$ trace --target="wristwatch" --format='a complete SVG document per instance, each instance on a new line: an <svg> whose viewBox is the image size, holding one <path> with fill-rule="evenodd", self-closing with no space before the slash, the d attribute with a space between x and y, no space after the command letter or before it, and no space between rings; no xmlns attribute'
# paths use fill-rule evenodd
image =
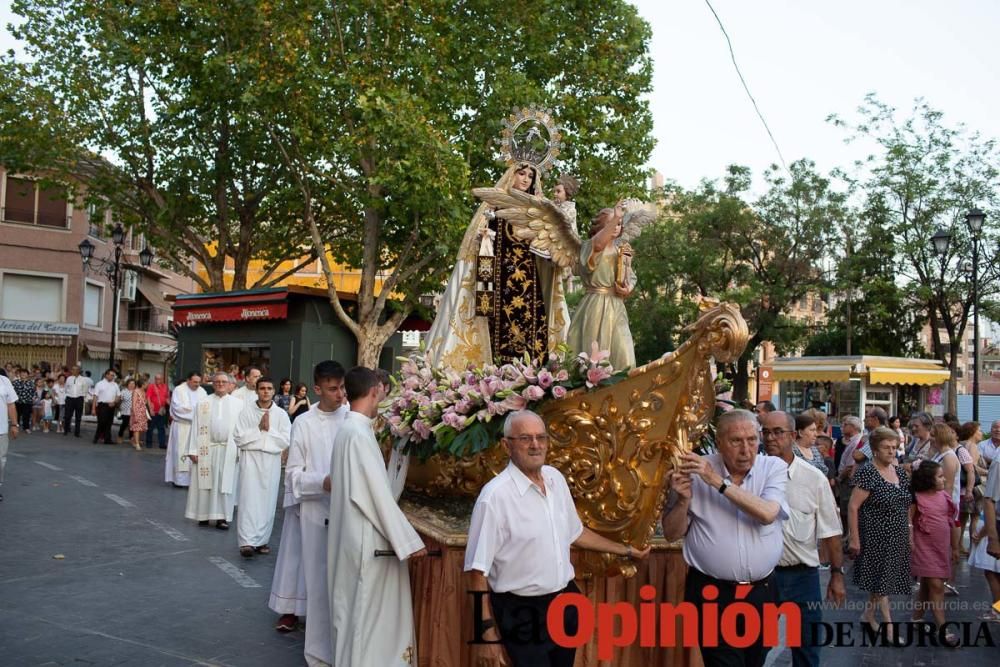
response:
<svg viewBox="0 0 1000 667"><path fill-rule="evenodd" d="M731 481L727 478L722 480L722 481L718 489L720 493L724 495L726 491L731 485Z"/></svg>
<svg viewBox="0 0 1000 667"><path fill-rule="evenodd" d="M831 566L830 568L830 572L833 573L837 573L843 575L845 574L845 570L843 566Z"/></svg>

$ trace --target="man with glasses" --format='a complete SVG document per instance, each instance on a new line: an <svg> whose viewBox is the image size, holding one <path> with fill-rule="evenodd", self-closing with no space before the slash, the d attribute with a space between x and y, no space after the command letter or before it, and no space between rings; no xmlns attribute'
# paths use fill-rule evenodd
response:
<svg viewBox="0 0 1000 667"><path fill-rule="evenodd" d="M574 582L575 572L570 559L570 547L615 554L629 558L645 559L651 547L640 551L608 539L583 526L576 511L567 482L558 470L545 464L549 438L542 418L531 410L509 413L504 424L503 443L510 457L508 467L483 488L475 504L469 530L465 564L470 591L489 591L489 595L479 596L484 629L483 639L491 643L474 645L472 664L544 667L573 667L576 649L556 646L544 626L549 606L560 593L579 591ZM564 619L564 627L570 636L576 634L578 621L576 607L568 606ZM510 662L503 662L504 651L510 657ZM538 625L530 619L542 619Z"/></svg>
<svg viewBox="0 0 1000 667"><path fill-rule="evenodd" d="M781 458L788 465L786 493L790 516L782 523L783 551L775 571L778 603L791 602L799 606L801 613L801 647L792 648L793 665L820 665L820 647L810 644L814 626L822 621L819 572L820 559L816 540L824 542L831 561L827 598L838 606L845 600L843 558L839 542L842 531L835 499L825 476L816 468L794 454L795 420L790 414L778 411L759 416L761 432L768 455Z"/></svg>
<svg viewBox="0 0 1000 667"><path fill-rule="evenodd" d="M739 600L740 604L750 604L760 613L775 600L775 584L773 572L783 552L781 523L789 514L785 496L788 466L778 457L758 455L757 421L753 413L743 410L733 410L720 415L717 425L718 453L704 457L689 452L682 457L680 469L672 473L670 493L662 520L664 537L670 541L684 537L683 556L689 567L685 585L685 599L699 610L699 624L703 632L719 632L719 619L727 617L725 610ZM758 667L763 664L768 651L761 634L751 646L733 646L720 639L716 647L703 646L701 651L705 667L739 666ZM737 599L738 592L747 594Z"/></svg>
<svg viewBox="0 0 1000 667"><path fill-rule="evenodd" d="M1000 452L1000 420L994 420L991 425L990 437L979 443L979 452L984 462L985 467L989 468Z"/></svg>

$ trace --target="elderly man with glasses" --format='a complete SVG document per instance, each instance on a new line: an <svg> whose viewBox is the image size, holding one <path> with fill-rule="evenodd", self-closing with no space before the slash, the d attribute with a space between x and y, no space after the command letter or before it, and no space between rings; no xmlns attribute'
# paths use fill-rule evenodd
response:
<svg viewBox="0 0 1000 667"><path fill-rule="evenodd" d="M475 667L490 665L573 667L576 649L556 646L545 628L548 608L559 593L580 592L574 582L575 572L570 559L570 546L643 560L649 555L650 547L638 552L628 545L611 541L583 526L576 511L566 480L558 470L545 464L549 438L541 416L528 410L509 413L505 421L503 443L511 459L508 467L483 488L474 507L468 537L465 565L471 591L490 591L481 599L485 644L475 644L471 663ZM565 614L564 625L569 636L576 634L578 621L576 607L569 605Z"/></svg>
<svg viewBox="0 0 1000 667"><path fill-rule="evenodd" d="M836 502L825 476L816 468L794 454L795 418L784 412L778 411L758 416L767 455L780 458L787 464L786 498L790 516L782 523L783 551L775 569L777 603L792 602L799 606L801 613L801 646L792 649L792 662L795 667L820 664L820 647L811 644L815 626L822 620L819 571L820 559L816 541L822 541L831 561L827 598L839 606L845 599L843 559L839 542L842 531Z"/></svg>

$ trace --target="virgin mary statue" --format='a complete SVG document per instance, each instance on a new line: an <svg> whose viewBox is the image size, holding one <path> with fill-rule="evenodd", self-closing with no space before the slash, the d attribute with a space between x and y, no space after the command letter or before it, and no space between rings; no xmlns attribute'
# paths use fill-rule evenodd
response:
<svg viewBox="0 0 1000 667"><path fill-rule="evenodd" d="M542 358L567 338L569 316L559 269L546 258L533 253L528 242L518 239L507 221L495 215L492 205L483 202L477 209L463 238L454 268L427 336L427 351L432 365L463 369L471 363L477 366L502 363L528 354L531 358ZM510 165L494 187L506 191L513 189L535 195L542 195L540 161L517 160ZM533 155L549 160L551 151L541 154L536 150ZM521 152L532 155L530 148Z"/></svg>

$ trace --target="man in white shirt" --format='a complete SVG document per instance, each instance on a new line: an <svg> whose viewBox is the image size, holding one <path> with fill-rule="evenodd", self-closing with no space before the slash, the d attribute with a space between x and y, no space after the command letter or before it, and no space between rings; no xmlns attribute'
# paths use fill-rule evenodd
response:
<svg viewBox="0 0 1000 667"><path fill-rule="evenodd" d="M12 384L5 374L0 374L0 487L2 487L4 479L9 441L16 438L18 429L16 410L15 404L17 400L17 396ZM0 494L0 502L4 495Z"/></svg>
<svg viewBox="0 0 1000 667"><path fill-rule="evenodd" d="M195 410L198 404L207 398L207 394L201 386L201 374L195 370L187 374L186 381L177 385L173 391L170 402L169 409L172 418L165 461L165 481L179 488L187 488L190 483L190 464L185 456Z"/></svg>
<svg viewBox="0 0 1000 667"><path fill-rule="evenodd" d="M817 540L824 542L831 561L827 598L839 606L845 599L843 556L840 541L842 530L836 502L826 478L819 470L794 454L795 419L783 411L758 415L767 455L781 458L787 465L786 499L790 514L783 524L783 551L775 570L778 603L791 602L799 606L801 617L800 647L791 648L795 666L820 665L820 647L811 645L811 638L815 636L813 628L822 621Z"/></svg>
<svg viewBox="0 0 1000 667"><path fill-rule="evenodd" d="M470 591L489 591L489 596L480 596L485 642L474 645L472 664L501 664L504 650L514 666L551 667L572 667L576 649L556 646L548 634L545 623L550 604L559 593L580 592L574 582L575 572L570 559L570 546L643 560L651 549L633 550L631 546L614 542L586 528L579 519L567 482L558 470L544 464L548 445L548 436L544 422L535 412L524 410L508 414L504 426L503 443L510 457L508 467L483 488L475 504L469 530L465 564ZM564 628L569 635L576 635L578 622L576 607L569 606L564 618ZM540 627L532 628L525 621L532 616L541 620Z"/></svg>
<svg viewBox="0 0 1000 667"><path fill-rule="evenodd" d="M270 378L262 377L256 382L257 400L246 403L237 421L234 438L239 451L238 496L240 509L237 518L238 543L242 557L249 558L256 553L265 555L271 553L268 544L272 532L280 483L281 453L289 447L291 424L287 411L274 404L275 386Z"/></svg>
<svg viewBox="0 0 1000 667"><path fill-rule="evenodd" d="M986 439L979 443L979 452L984 461L985 467L989 468L993 461L1000 452L1000 420L994 420L991 425L990 438Z"/></svg>
<svg viewBox="0 0 1000 667"><path fill-rule="evenodd" d="M80 426L84 408L84 403L90 392L92 385L90 379L85 376L81 375L81 370L79 365L72 366L71 375L66 379L65 386L66 397L63 424L63 435L69 435L71 421L75 418L75 424L74 433L75 437L80 437Z"/></svg>
<svg viewBox="0 0 1000 667"><path fill-rule="evenodd" d="M103 438L104 444L110 445L115 444L111 433L115 410L120 394L120 387L115 381L115 373L114 369L108 369L104 374L103 379L98 382L94 389L94 400L93 413L97 418L97 428L93 441L94 445Z"/></svg>
<svg viewBox="0 0 1000 667"><path fill-rule="evenodd" d="M200 526L207 526L211 520L215 520L217 528L227 530L233 515L233 506L231 499L235 492L237 450L233 437L236 421L244 405L230 394L231 381L227 373L218 372L213 379L214 393L196 406L186 452L187 459L194 463L184 517L198 521Z"/></svg>

